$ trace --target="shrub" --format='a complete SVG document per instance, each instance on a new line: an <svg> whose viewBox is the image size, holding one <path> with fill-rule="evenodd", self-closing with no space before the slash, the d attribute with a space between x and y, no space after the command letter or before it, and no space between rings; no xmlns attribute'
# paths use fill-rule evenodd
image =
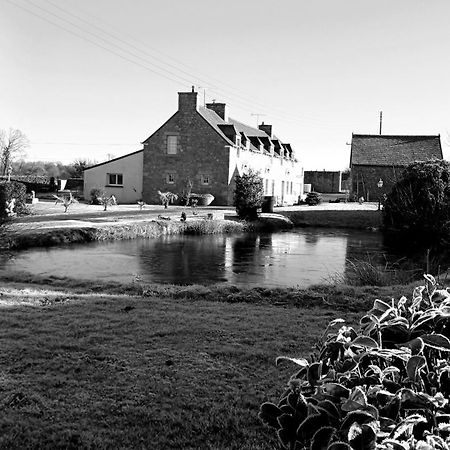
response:
<svg viewBox="0 0 450 450"><path fill-rule="evenodd" d="M22 183L12 181L8 182L0 182L0 220L10 217L17 214L23 214L27 211L26 204L26 186Z"/></svg>
<svg viewBox="0 0 450 450"><path fill-rule="evenodd" d="M101 203L101 198L104 193L104 192L102 189L98 188L92 188L90 192L91 204L96 205L100 205Z"/></svg>
<svg viewBox="0 0 450 450"><path fill-rule="evenodd" d="M419 449L449 449L450 441L450 294L445 290L438 290L433 276L425 275L426 284L415 289L411 299L404 298L388 303L376 299L373 307L361 320L359 330L346 325L343 319L332 320L317 345L314 353L309 359L278 357L276 362L287 360L299 366L277 404L267 402L261 405L259 416L263 423L275 429L283 448L290 449Z"/></svg>
<svg viewBox="0 0 450 450"><path fill-rule="evenodd" d="M408 166L403 173L401 178L395 185L384 201L384 209L383 216L385 227L394 228L408 231L412 233L429 239L446 237L450 236L450 163L442 160L416 162Z"/></svg>
<svg viewBox="0 0 450 450"><path fill-rule="evenodd" d="M305 200L305 203L310 206L314 206L320 204L322 200L321 198L321 194L316 192L309 192Z"/></svg>
<svg viewBox="0 0 450 450"><path fill-rule="evenodd" d="M262 207L264 190L263 181L257 172L251 171L240 176L236 175L236 185L234 195L234 204L237 213L240 218L243 219L253 220L257 218L257 209Z"/></svg>

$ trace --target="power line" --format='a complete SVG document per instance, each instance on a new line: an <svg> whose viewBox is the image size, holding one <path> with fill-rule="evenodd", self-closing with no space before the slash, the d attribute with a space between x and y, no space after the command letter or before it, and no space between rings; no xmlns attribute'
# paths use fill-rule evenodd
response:
<svg viewBox="0 0 450 450"><path fill-rule="evenodd" d="M123 146L140 145L140 143L139 142L129 143L94 143L72 142L40 142L30 141L30 144L37 145L61 145L82 146Z"/></svg>
<svg viewBox="0 0 450 450"><path fill-rule="evenodd" d="M178 85L186 83L200 85L165 68L155 64L123 47L116 44L91 31L86 29L54 12L35 4L30 0L25 0L34 7L61 20L84 33L88 33L95 38L99 39L107 45L106 46L94 40L53 21L48 18L10 0L5 0L10 3L35 16L67 32L92 44L142 68L173 82ZM263 106L265 111L270 111L270 117L279 118L284 121L293 122L297 124L305 119L311 121L318 123L326 124L327 123L319 119L311 118L297 118L291 114L279 113L274 113L275 109L268 110L266 105ZM248 101L244 98L234 94L226 96L237 98L241 100L232 100L234 104L242 105L244 109L249 110L259 103L252 100ZM94 27L116 40L134 48L139 52L146 54L155 59L155 57L137 47L132 45L95 25ZM51 4L69 16L76 17L81 21L90 26L88 22L69 12L47 0ZM209 84L191 74L163 61L159 59L162 63L170 66L192 77L197 81L203 81L203 84ZM218 93L226 91L214 85L211 90ZM145 64L140 63L134 59L142 60ZM158 68L156 70L148 65ZM345 128L343 127L337 127L333 126L333 128Z"/></svg>

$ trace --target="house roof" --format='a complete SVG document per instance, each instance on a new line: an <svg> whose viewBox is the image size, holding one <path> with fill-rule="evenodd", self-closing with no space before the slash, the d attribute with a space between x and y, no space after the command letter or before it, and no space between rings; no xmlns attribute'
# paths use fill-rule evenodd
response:
<svg viewBox="0 0 450 450"><path fill-rule="evenodd" d="M235 144L227 137L219 126L220 125L229 125L229 123L225 121L217 114L212 110L205 107L199 106L198 108L198 112L216 131L229 145Z"/></svg>
<svg viewBox="0 0 450 450"><path fill-rule="evenodd" d="M421 136L391 135L371 135L353 134L352 139L351 150L350 165L389 166L406 166L415 161L421 161L435 159L443 159L441 144L439 135Z"/></svg>
<svg viewBox="0 0 450 450"><path fill-rule="evenodd" d="M234 125L235 127L238 131L243 132L248 136L252 136L263 137L267 138L268 136L266 133L258 128L255 128L242 123L234 119L230 118L229 118L228 122Z"/></svg>
<svg viewBox="0 0 450 450"><path fill-rule="evenodd" d="M141 149L134 152L123 155L119 157L93 165L85 168L82 170L84 171L101 166L107 164L114 162L133 155L143 152L143 149Z"/></svg>

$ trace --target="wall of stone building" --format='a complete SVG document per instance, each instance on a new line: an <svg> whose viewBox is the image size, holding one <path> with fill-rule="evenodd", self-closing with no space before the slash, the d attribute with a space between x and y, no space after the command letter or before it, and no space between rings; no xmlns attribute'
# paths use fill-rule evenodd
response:
<svg viewBox="0 0 450 450"><path fill-rule="evenodd" d="M159 203L158 190L164 192L169 191L180 195L185 188L187 179L193 182L192 192L199 193L211 193L215 198L213 205L226 205L228 201L228 172L229 150L225 142L220 136L203 118L193 107L179 111L173 116L144 143L143 180L143 199L150 204ZM173 155L167 154L167 138L170 134L178 136L177 154ZM202 175L209 175L209 185L202 184ZM174 174L174 183L168 183L168 173Z"/></svg>
<svg viewBox="0 0 450 450"><path fill-rule="evenodd" d="M356 199L362 196L367 201L377 201L383 195L389 193L395 183L402 174L403 168L394 166L389 167L383 166L358 166L354 165L351 169L351 176L352 194ZM380 179L383 181L383 185L381 189L377 185Z"/></svg>
<svg viewBox="0 0 450 450"><path fill-rule="evenodd" d="M341 171L327 171L304 171L304 183L312 185L312 190L316 192L327 193L337 193L341 192Z"/></svg>

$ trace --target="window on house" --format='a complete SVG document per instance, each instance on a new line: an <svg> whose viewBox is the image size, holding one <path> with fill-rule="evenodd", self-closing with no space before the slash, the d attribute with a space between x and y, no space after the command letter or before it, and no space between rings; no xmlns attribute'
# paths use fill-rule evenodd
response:
<svg viewBox="0 0 450 450"><path fill-rule="evenodd" d="M179 137L174 135L170 135L168 136L167 137L167 154L171 154L172 155L177 154L178 138Z"/></svg>
<svg viewBox="0 0 450 450"><path fill-rule="evenodd" d="M201 183L204 185L209 185L210 181L210 179L209 175L205 174L202 174L201 177Z"/></svg>
<svg viewBox="0 0 450 450"><path fill-rule="evenodd" d="M268 194L269 190L269 181L267 178L265 181L265 187L264 191L266 195Z"/></svg>
<svg viewBox="0 0 450 450"><path fill-rule="evenodd" d="M236 146L240 147L241 145L241 136L236 135Z"/></svg>
<svg viewBox="0 0 450 450"><path fill-rule="evenodd" d="M175 182L175 174L173 173L167 173L166 176L166 183L169 184L174 184Z"/></svg>
<svg viewBox="0 0 450 450"><path fill-rule="evenodd" d="M107 184L110 185L115 185L122 186L123 184L123 174L115 173L108 173L107 176Z"/></svg>

